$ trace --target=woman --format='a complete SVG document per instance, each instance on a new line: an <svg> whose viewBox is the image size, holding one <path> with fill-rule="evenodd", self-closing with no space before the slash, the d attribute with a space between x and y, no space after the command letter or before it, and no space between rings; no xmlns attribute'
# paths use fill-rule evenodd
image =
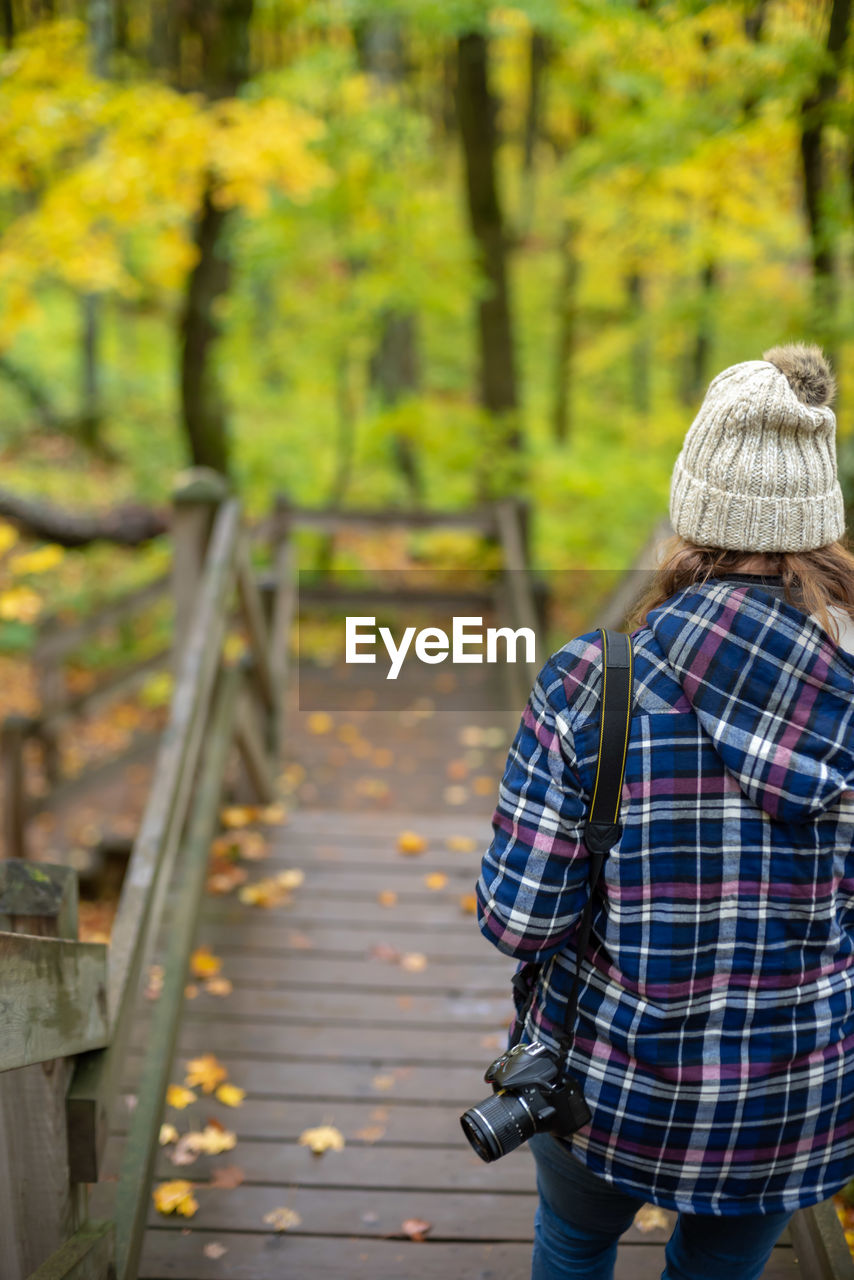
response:
<svg viewBox="0 0 854 1280"><path fill-rule="evenodd" d="M854 557L841 545L845 521L836 468L832 376L819 349L793 345L724 370L711 384L672 472L670 514L677 538L635 620L633 714L620 816L622 835L606 859L595 898L591 942L583 959L570 1071L583 1082L592 1122L567 1139L541 1134L531 1140L539 1175L532 1280L611 1280L619 1237L645 1201L679 1211L662 1280L755 1280L794 1210L826 1199L854 1176L854 794L854 660L843 645L840 625L854 619ZM588 860L581 836L597 753L602 654L599 634L590 632L553 654L539 674L508 757L477 892L481 932L504 953L543 964L522 1037L554 1048L576 967L575 938L587 893Z"/></svg>

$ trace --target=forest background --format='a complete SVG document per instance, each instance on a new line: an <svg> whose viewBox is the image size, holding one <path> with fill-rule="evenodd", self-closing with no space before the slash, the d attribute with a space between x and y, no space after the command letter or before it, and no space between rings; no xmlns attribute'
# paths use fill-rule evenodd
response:
<svg viewBox="0 0 854 1280"><path fill-rule="evenodd" d="M821 342L838 370L840 461L847 496L852 497L852 268L854 256L854 94L849 1L538 0L503 8L468 0L2 0L0 79L0 655L4 711L30 696L10 673L48 612L67 618L163 570L169 547L155 537L177 471L194 462L228 472L253 516L265 514L277 491L302 504L463 507L508 493L530 502L533 561L541 571L624 568L666 511L671 466L711 375L790 338ZM419 534L421 560L460 569L473 563L470 538ZM404 549L389 539L366 552L344 547L344 559L392 565Z"/></svg>

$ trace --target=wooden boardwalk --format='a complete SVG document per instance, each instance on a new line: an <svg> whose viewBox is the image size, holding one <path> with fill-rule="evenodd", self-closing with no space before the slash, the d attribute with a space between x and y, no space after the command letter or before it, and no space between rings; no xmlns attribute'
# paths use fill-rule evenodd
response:
<svg viewBox="0 0 854 1280"><path fill-rule="evenodd" d="M351 1276L374 1280L527 1280L535 1197L533 1163L527 1147L488 1167L472 1154L459 1128L458 1113L487 1094L482 1070L505 1042L512 965L485 942L460 901L472 893L509 734L506 718L460 710L455 689L439 679L435 703L410 717L399 713L336 714L328 734L305 733L309 713L295 714L291 738L306 772L302 807L276 832L272 859L250 866L253 877L295 867L306 874L292 901L269 910L242 904L234 897L205 897L196 941L213 949L235 989L226 999L202 993L187 1003L170 1080L182 1082L188 1059L213 1052L248 1096L237 1110L208 1099L164 1116L181 1131L200 1128L210 1116L237 1133L236 1149L177 1169L162 1152L155 1181L185 1177L197 1184L198 1213L190 1220L151 1213L139 1273L142 1280L345 1280ZM658 1280L669 1229L633 1227L622 1240L617 1271L618 1280ZM317 1156L297 1142L304 1129L323 1124L338 1127L347 1145ZM766 1280L794 1280L800 1273L785 1238L765 1271ZM427 851L408 858L397 851L397 836L404 827L428 838ZM301 1222L286 1233L275 1233L264 1216L282 1206L297 1212ZM237 1165L243 1182L230 1188L209 1185L218 1167ZM409 1239L404 1222L429 1222L423 1242ZM448 848L448 838L464 836L475 843L467 853ZM442 887L428 887L427 875L448 877ZM143 1009L135 1047L146 1040Z"/></svg>

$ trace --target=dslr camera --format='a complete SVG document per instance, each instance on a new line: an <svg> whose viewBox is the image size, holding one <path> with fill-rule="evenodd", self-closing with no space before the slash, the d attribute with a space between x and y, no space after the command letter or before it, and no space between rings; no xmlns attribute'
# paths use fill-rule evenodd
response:
<svg viewBox="0 0 854 1280"><path fill-rule="evenodd" d="M579 1083L566 1071L565 1066L543 1043L516 1044L489 1066L483 1078L493 1087L493 1095L469 1109L459 1119L470 1145L483 1161L491 1162L521 1145L536 1133L551 1132L559 1136L569 1136L589 1122L591 1115Z"/></svg>

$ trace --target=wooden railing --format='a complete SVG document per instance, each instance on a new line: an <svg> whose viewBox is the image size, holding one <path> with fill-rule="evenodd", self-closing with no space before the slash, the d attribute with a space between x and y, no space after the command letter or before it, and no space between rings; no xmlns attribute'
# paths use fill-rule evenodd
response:
<svg viewBox="0 0 854 1280"><path fill-rule="evenodd" d="M149 797L129 861L109 946L77 942L77 876L68 868L15 860L0 863L0 953L4 960L4 997L0 1007L0 1219L4 1280L134 1277L148 1208L157 1134L182 1001L184 981L227 759L234 743L254 793L263 803L273 799L271 743L281 735L282 705L272 644L284 641L281 627L290 607L286 598L274 601L279 628L274 642L264 615L239 503L226 495L217 477L196 474L177 496L175 518L175 684L169 718L159 745ZM169 926L163 990L154 1010L138 1096L117 1182L114 1221L91 1224L86 1207L86 1185L99 1179L106 1137L124 1066L142 976L164 922L168 901ZM247 657L231 665L224 656L226 629L236 609L248 640ZM282 569L283 597L292 593Z"/></svg>

